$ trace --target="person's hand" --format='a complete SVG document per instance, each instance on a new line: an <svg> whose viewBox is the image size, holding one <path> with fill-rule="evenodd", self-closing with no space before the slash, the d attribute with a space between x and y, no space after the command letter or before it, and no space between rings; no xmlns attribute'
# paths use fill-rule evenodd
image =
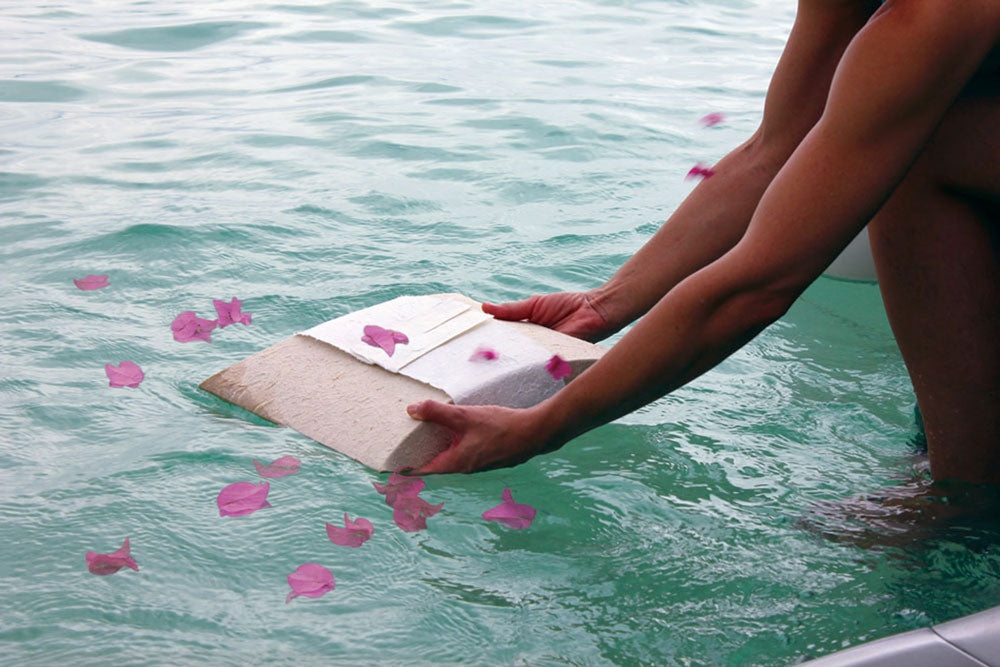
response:
<svg viewBox="0 0 1000 667"><path fill-rule="evenodd" d="M587 341L596 342L616 332L620 328L609 322L599 308L593 296L586 292L563 292L544 295L536 295L520 301L498 304L483 303L482 310L500 320L517 321L526 320Z"/></svg>
<svg viewBox="0 0 1000 667"><path fill-rule="evenodd" d="M514 409L496 406L458 406L431 400L425 400L406 407L411 418L439 424L451 430L454 436L450 446L428 463L413 472L417 474L427 474L461 472L465 473L515 465L552 448L546 441L547 436L539 426L537 409Z"/></svg>

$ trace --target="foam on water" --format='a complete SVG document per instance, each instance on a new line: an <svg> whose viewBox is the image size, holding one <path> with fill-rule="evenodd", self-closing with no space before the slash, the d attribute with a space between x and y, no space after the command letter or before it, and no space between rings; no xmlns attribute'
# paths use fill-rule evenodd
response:
<svg viewBox="0 0 1000 667"><path fill-rule="evenodd" d="M755 129L769 76L791 23L793 4L760 1L487 3L233 2L22 3L0 18L0 235L3 371L0 375L0 662L11 664L377 662L748 664L786 663L992 606L1000 595L996 516L941 517L916 539L853 539L843 512L818 528L815 509L914 475L912 393L873 286L819 280L784 319L714 371L664 400L511 471L430 478L424 496L445 506L423 533L401 533L372 484L379 476L288 430L270 425L197 390L198 381L297 330L403 294L457 292L492 301L596 286L649 237L691 186L683 180L691 164L716 160ZM302 459L300 473L271 482L270 507L245 517L220 519L214 497L229 482L258 481L252 464L286 455ZM212 312L212 298L240 297L254 324L227 328L211 344L174 342L169 324L180 311ZM338 583L323 599L285 602L285 576L307 561L330 567ZM506 485L540 512L530 529L516 532L480 519ZM374 537L358 550L332 546L323 529L346 512L374 522ZM84 553L114 551L127 535L140 569L100 578L87 573ZM108 388L104 363L139 362L146 375L138 390ZM111 287L83 293L71 281L90 273L110 273ZM706 130L697 120L712 110L726 113L727 123Z"/></svg>

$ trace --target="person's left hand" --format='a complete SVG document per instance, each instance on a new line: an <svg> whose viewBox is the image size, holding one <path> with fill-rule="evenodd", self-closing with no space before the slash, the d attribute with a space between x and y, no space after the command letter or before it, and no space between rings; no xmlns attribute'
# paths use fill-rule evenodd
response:
<svg viewBox="0 0 1000 667"><path fill-rule="evenodd" d="M454 436L450 446L428 463L413 472L419 474L469 472L516 465L538 454L551 449L541 425L537 408L515 409L496 406L458 406L431 400L425 400L407 407L408 414L415 419L439 424L451 430Z"/></svg>

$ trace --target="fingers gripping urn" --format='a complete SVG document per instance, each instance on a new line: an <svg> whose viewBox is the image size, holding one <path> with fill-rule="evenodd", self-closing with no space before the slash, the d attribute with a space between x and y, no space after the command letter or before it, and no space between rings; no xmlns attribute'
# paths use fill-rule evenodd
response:
<svg viewBox="0 0 1000 667"><path fill-rule="evenodd" d="M451 434L440 425L412 420L404 408L425 398L468 405L481 404L528 407L546 399L603 355L603 348L538 325L496 320L482 311L479 303L456 293L417 296L404 296L327 321L267 348L206 379L199 387L263 418L291 428L374 469L388 471L422 466L449 445ZM555 356L567 363L569 376L553 371Z"/></svg>

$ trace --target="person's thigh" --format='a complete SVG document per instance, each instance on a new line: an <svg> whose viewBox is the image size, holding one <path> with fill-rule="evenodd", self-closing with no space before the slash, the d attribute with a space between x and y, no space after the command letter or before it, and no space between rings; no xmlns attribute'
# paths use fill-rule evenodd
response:
<svg viewBox="0 0 1000 667"><path fill-rule="evenodd" d="M988 88L983 86L961 98L938 129L927 148L926 157L929 167L937 181L947 192L976 200L992 208L993 222L997 222L997 207L1000 203L1000 81Z"/></svg>
<svg viewBox="0 0 1000 667"><path fill-rule="evenodd" d="M911 378L924 421L933 478L1000 483L1000 220L1000 95L981 92L959 99L907 176L869 226L869 235L887 313Z"/></svg>

